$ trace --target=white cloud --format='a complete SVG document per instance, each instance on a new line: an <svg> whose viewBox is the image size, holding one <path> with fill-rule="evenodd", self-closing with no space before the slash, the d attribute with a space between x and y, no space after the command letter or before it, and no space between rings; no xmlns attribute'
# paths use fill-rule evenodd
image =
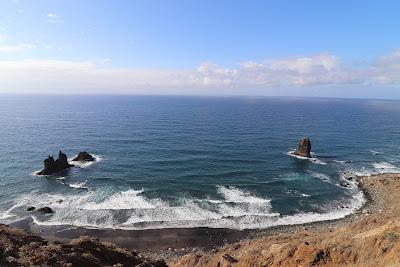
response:
<svg viewBox="0 0 400 267"><path fill-rule="evenodd" d="M99 93L166 94L233 94L249 92L256 88L260 94L281 88L305 88L314 87L333 86L396 85L400 85L400 49L386 56L379 58L368 66L362 68L347 65L341 62L338 57L328 54L323 54L306 57L297 57L259 62L249 61L240 63L235 67L225 68L210 62L201 63L197 68L189 69L147 69L113 68L109 59L99 60L95 63L83 61L82 62L47 60L0 61L0 92L29 92L52 93Z"/></svg>
<svg viewBox="0 0 400 267"><path fill-rule="evenodd" d="M400 48L388 55L378 58L374 63L372 67L371 72L372 81L378 84L383 84L387 85L396 84L400 84Z"/></svg>
<svg viewBox="0 0 400 267"><path fill-rule="evenodd" d="M58 24L62 24L63 22L58 14L50 12L50 13L47 14L48 21L51 23Z"/></svg>
<svg viewBox="0 0 400 267"><path fill-rule="evenodd" d="M48 18L55 19L59 17L57 14L53 13L48 13L47 16Z"/></svg>

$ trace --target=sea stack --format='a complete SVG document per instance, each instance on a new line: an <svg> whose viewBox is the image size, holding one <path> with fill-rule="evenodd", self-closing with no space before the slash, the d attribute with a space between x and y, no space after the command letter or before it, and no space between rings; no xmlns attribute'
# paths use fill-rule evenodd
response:
<svg viewBox="0 0 400 267"><path fill-rule="evenodd" d="M91 161L95 161L95 159L92 155L85 151L81 152L79 152L78 156L73 159L73 161L79 161L84 162Z"/></svg>
<svg viewBox="0 0 400 267"><path fill-rule="evenodd" d="M311 144L310 139L306 137L307 138L304 138L300 139L298 146L298 148L292 153L295 155L303 157L311 158Z"/></svg>
<svg viewBox="0 0 400 267"><path fill-rule="evenodd" d="M66 154L65 154L61 151L59 151L59 157L56 161L52 156L48 156L48 158L44 160L44 169L36 174L40 175L48 175L59 172L74 166L70 164L69 165L67 158Z"/></svg>

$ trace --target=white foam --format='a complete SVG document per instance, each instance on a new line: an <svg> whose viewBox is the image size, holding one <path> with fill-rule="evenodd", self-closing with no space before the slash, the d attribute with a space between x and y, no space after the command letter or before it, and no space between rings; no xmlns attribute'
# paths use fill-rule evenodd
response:
<svg viewBox="0 0 400 267"><path fill-rule="evenodd" d="M128 189L130 190L115 193L102 201L98 202L92 201L84 204L81 208L88 210L119 210L140 209L144 209L155 208L159 202L157 199L149 200L141 195L143 192L143 190L138 190Z"/></svg>
<svg viewBox="0 0 400 267"><path fill-rule="evenodd" d="M224 186L217 186L217 192L223 196L226 201L226 202L239 203L267 203L269 204L271 200L253 196L248 192L243 190L238 189L237 187L231 186L228 187Z"/></svg>
<svg viewBox="0 0 400 267"><path fill-rule="evenodd" d="M70 184L68 184L69 187L79 189L87 189L89 188L85 186L87 182L87 180L83 182L78 182Z"/></svg>
<svg viewBox="0 0 400 267"><path fill-rule="evenodd" d="M372 150L368 150L371 154L375 155L379 155L383 153L378 151Z"/></svg>
<svg viewBox="0 0 400 267"><path fill-rule="evenodd" d="M363 201L362 193L358 192L352 198L341 201L347 205L326 206L326 212L318 213L305 213L283 216L272 211L271 201L269 198L257 196L248 191L241 188L229 186L217 186L217 192L223 199L198 199L184 198L178 203L173 204L159 199L149 199L143 195L144 190L129 189L121 192L116 192L108 196L106 191L91 192L74 191L79 193L74 195L46 194L33 193L25 196L16 201L16 205L10 208L7 212L11 215L15 208L29 205L37 207L48 206L55 210L54 214L44 216L39 213L30 213L36 223L42 225L68 225L98 228L133 229L139 229L204 227L241 229L254 228L264 228L275 225L303 223L341 218L353 212L360 207ZM298 193L304 198L310 195Z"/></svg>
<svg viewBox="0 0 400 267"><path fill-rule="evenodd" d="M12 214L12 211L17 208L21 206L21 205L22 204L18 203L14 205L2 213L1 212L0 219L3 220L7 219L17 216L14 214Z"/></svg>
<svg viewBox="0 0 400 267"><path fill-rule="evenodd" d="M347 160L333 160L333 162L341 164L345 164L351 162Z"/></svg>
<svg viewBox="0 0 400 267"><path fill-rule="evenodd" d="M296 151L294 150L290 151L285 154L288 155L298 159L307 160L315 164L326 165L327 163L322 161L318 158L317 157L313 157L309 158L293 154ZM314 153L310 153L313 155L314 155Z"/></svg>
<svg viewBox="0 0 400 267"><path fill-rule="evenodd" d="M308 170L307 172L314 177L315 177L321 180L322 181L330 183L332 183L332 182L329 176L325 174L312 171Z"/></svg>
<svg viewBox="0 0 400 267"><path fill-rule="evenodd" d="M391 163L387 162L374 162L372 164L375 170L375 172L382 174L387 173L400 173L400 168Z"/></svg>

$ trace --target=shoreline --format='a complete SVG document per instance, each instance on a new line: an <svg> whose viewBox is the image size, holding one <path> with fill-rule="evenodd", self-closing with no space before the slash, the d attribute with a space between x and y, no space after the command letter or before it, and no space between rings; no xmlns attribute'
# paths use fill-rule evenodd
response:
<svg viewBox="0 0 400 267"><path fill-rule="evenodd" d="M356 177L357 185L362 192L365 200L362 206L356 211L342 218L298 224L279 225L261 229L251 229L239 230L224 228L210 228L206 227L186 228L175 228L132 230L78 227L67 225L53 226L39 225L34 223L32 218L25 219L9 224L10 226L25 230L32 233L37 234L50 241L55 241L68 242L73 239L83 236L88 236L98 238L102 241L107 241L128 249L142 251L142 254L154 258L171 259L175 259L188 253L193 252L200 251L204 253L211 253L216 251L221 247L240 242L245 242L269 235L293 233L306 229L312 229L316 231L329 228L336 228L351 223L356 219L365 214L378 211L382 208L382 204L377 195L372 190L361 181L370 177L378 177L387 174L380 174L364 177Z"/></svg>
<svg viewBox="0 0 400 267"><path fill-rule="evenodd" d="M266 229L254 237L220 247L215 251L197 252L189 253L185 256L167 259L167 263L171 266L179 267L184 266L229 266L234 263L241 262L238 266L264 266L309 266L313 265L344 266L348 265L355 266L382 266L382 262L394 263L400 265L400 238L400 204L397 199L400 194L400 174L395 173L356 177L359 188L363 191L365 199L363 206L355 212L343 218L326 221L320 221L299 225L288 225ZM382 251L381 255L375 251Z"/></svg>

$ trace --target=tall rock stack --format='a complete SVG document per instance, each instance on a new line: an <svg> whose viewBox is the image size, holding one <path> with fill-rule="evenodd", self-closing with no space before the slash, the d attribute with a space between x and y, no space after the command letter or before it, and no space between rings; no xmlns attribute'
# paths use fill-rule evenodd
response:
<svg viewBox="0 0 400 267"><path fill-rule="evenodd" d="M44 169L36 174L40 175L48 175L59 172L74 166L70 164L69 165L68 160L66 154L65 154L61 151L59 151L59 155L58 159L54 161L54 158L51 156L44 160Z"/></svg>
<svg viewBox="0 0 400 267"><path fill-rule="evenodd" d="M298 148L292 153L295 155L304 157L311 158L311 142L309 138L303 138L299 140Z"/></svg>

